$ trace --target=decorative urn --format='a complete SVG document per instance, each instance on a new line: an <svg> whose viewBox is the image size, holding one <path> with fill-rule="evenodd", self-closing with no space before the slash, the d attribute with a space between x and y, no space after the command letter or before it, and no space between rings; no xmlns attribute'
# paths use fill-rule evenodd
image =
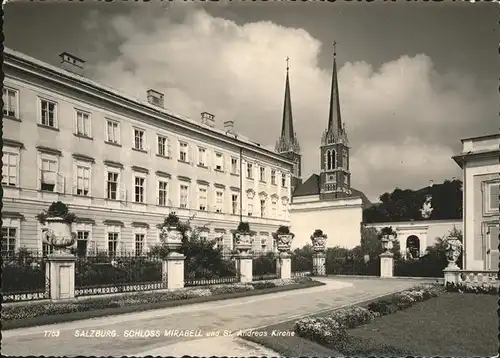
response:
<svg viewBox="0 0 500 358"><path fill-rule="evenodd" d="M382 247L386 253L391 252L389 251L393 249L393 243L397 236L396 232L391 228L393 227L386 227L381 230L381 231L379 235L380 240L381 240Z"/></svg>
<svg viewBox="0 0 500 358"><path fill-rule="evenodd" d="M327 235L322 232L323 231L318 229L314 231L310 238L312 242L313 248L315 252L324 252L326 249L326 245Z"/></svg>
<svg viewBox="0 0 500 358"><path fill-rule="evenodd" d="M252 247L253 238L252 237L250 232L240 232L236 231L234 235L235 239L235 249L239 251L241 253L248 253Z"/></svg>
<svg viewBox="0 0 500 358"><path fill-rule="evenodd" d="M445 249L446 257L448 261L448 268L453 268L457 269L459 268L457 264L456 263L462 251L463 246L461 242L458 238L453 236L450 236L445 239Z"/></svg>
<svg viewBox="0 0 500 358"><path fill-rule="evenodd" d="M160 238L162 242L169 250L174 251L178 250L182 245L182 240L183 236L180 227L180 221L177 215L173 212L168 215L160 229Z"/></svg>
<svg viewBox="0 0 500 358"><path fill-rule="evenodd" d="M249 224L245 222L241 222L238 226L237 230L234 234L234 245L236 250L240 253L246 254L251 250L253 242L253 238L250 229Z"/></svg>
<svg viewBox="0 0 500 358"><path fill-rule="evenodd" d="M177 226L163 226L160 231L160 237L162 241L169 250L173 250L174 251L179 249L182 245L182 234L180 230L179 230Z"/></svg>
<svg viewBox="0 0 500 358"><path fill-rule="evenodd" d="M384 235L381 239L382 244L382 248L387 252L389 252L393 247L393 237L390 235Z"/></svg>
<svg viewBox="0 0 500 358"><path fill-rule="evenodd" d="M69 224L61 217L46 217L46 224L47 228L42 229L42 242L43 242L54 248L54 253L63 254L69 253L69 248L76 243L76 233L71 233L71 224Z"/></svg>
<svg viewBox="0 0 500 358"><path fill-rule="evenodd" d="M70 254L69 249L72 246L76 243L76 233L71 233L71 224L76 220L76 216L73 213L69 212L67 205L59 201L57 202L53 202L49 207L47 211L43 211L36 216L37 220L43 225L47 225L42 230L42 241L54 249L54 254Z"/></svg>
<svg viewBox="0 0 500 358"><path fill-rule="evenodd" d="M288 226L280 226L277 231L273 233L273 237L276 242L276 246L278 251L281 253L286 253L290 252L291 244L295 236L295 234L291 233Z"/></svg>

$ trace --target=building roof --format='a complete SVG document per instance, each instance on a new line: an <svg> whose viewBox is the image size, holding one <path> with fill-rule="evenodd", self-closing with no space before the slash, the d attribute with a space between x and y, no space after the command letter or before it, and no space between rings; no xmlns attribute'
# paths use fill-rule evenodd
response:
<svg viewBox="0 0 500 358"><path fill-rule="evenodd" d="M307 196L318 195L320 194L320 176L317 174L312 174L307 180L296 188L293 194L293 197ZM373 205L364 193L354 188L351 188L351 194L347 197L353 198L358 197L362 199L363 208Z"/></svg>
<svg viewBox="0 0 500 358"><path fill-rule="evenodd" d="M475 141L491 139L500 138L500 134L490 134L486 135L473 137L470 137L462 139L461 140L462 143L466 141L471 141L469 140Z"/></svg>
<svg viewBox="0 0 500 358"><path fill-rule="evenodd" d="M145 100L138 99L115 89L92 80L83 76L52 65L7 47L4 47L4 63L19 68L24 68L18 65L21 64L37 68L40 72L45 71L50 73L50 79L56 82L60 82L62 78L67 83L75 82L86 90L91 89L100 93L125 102L131 105L137 106L142 110L146 109L155 116L159 116L164 120L171 122L183 123L188 125L193 129L203 129L219 136L223 135L224 140L229 140L233 143L261 153L292 166L293 162L279 155L271 150L267 149L252 141L243 135L234 133L229 134L224 130L217 128L211 127L200 122L173 112L165 108L153 105Z"/></svg>

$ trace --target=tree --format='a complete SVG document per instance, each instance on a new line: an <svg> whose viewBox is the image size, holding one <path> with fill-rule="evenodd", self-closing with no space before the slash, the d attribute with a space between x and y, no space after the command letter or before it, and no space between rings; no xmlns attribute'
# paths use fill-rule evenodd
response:
<svg viewBox="0 0 500 358"><path fill-rule="evenodd" d="M462 216L462 182L455 179L451 181L447 180L440 184L414 191L408 189L404 190L397 188L391 193L384 193L379 197L380 203L375 204L363 211L363 221L366 223L396 221L423 220L420 210L428 195L432 197L431 203L433 211L430 217L431 220L452 219L460 219Z"/></svg>

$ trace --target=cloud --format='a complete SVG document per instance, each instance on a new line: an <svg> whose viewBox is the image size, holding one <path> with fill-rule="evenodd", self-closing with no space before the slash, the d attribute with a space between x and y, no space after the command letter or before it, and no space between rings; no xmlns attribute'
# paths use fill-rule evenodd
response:
<svg viewBox="0 0 500 358"><path fill-rule="evenodd" d="M159 11L137 9L131 14L105 18L94 13L87 21L86 29L97 29L107 45L99 47L103 60L90 67L95 79L142 99L151 87L165 93L165 106L175 112L196 119L205 109L216 115L218 125L229 119L235 120L236 129L264 146L273 146L280 131L285 75L285 57L291 57L291 85L294 122L303 150L303 164L304 180L319 167L318 147L322 133L327 123L328 103L331 71L318 66L322 43L303 29L289 28L267 21L242 24L212 16L200 7L170 6ZM416 188L426 185L432 178L436 183L461 173L450 157L461 148L459 139L465 136L479 135L495 130L493 117L488 112L495 100L494 94L482 93L472 79L463 74L437 72L428 56L420 54L413 57L405 56L391 60L376 69L366 62L345 63L339 71L341 105L351 144L352 185L375 200L382 192L395 188Z"/></svg>

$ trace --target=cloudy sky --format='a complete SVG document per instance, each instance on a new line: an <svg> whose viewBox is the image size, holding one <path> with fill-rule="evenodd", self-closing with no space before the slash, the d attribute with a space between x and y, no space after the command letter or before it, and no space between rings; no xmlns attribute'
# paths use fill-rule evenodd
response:
<svg viewBox="0 0 500 358"><path fill-rule="evenodd" d="M478 3L315 3L248 2L127 4L86 2L30 3L19 1L5 5L5 45L57 66L60 52L67 51L87 60L86 76L136 97L145 98L146 89L153 88L165 94L165 106L174 112L195 118L204 110L215 114L218 125L229 119L235 120L236 129L264 146L273 146L280 132L285 74L285 58L289 56L294 123L303 151L304 180L319 169L318 149L322 133L327 123L329 85L331 78L332 44L336 39L339 66L341 108L351 144L352 186L365 192L371 200L396 187L416 189L428 185L429 181L439 182L461 176L460 170L450 157L460 151L460 138L498 133L498 5Z"/></svg>

